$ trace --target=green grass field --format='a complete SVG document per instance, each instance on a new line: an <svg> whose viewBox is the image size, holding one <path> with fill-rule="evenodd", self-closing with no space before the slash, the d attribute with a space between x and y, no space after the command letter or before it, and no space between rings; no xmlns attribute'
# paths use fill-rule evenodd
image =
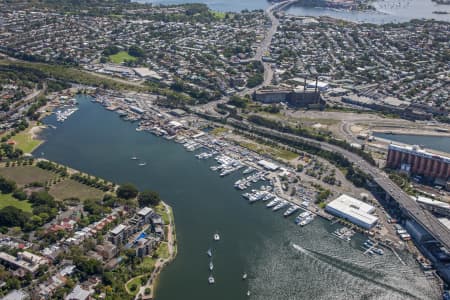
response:
<svg viewBox="0 0 450 300"><path fill-rule="evenodd" d="M164 222L165 225L168 225L170 220L166 210L165 209L164 205L161 203L154 207L155 211L155 212L159 214Z"/></svg>
<svg viewBox="0 0 450 300"><path fill-rule="evenodd" d="M38 182L43 183L56 177L54 173L39 168L34 166L18 166L14 167L4 167L0 168L0 175L6 178L14 181L20 186L34 182Z"/></svg>
<svg viewBox="0 0 450 300"><path fill-rule="evenodd" d="M165 259L169 257L169 252L167 243L161 243L156 252L157 253L159 258L161 258Z"/></svg>
<svg viewBox="0 0 450 300"><path fill-rule="evenodd" d="M104 196L104 192L98 189L87 186L71 179L67 179L51 186L49 193L56 199L61 201L68 198L75 197L83 201L87 199L100 199Z"/></svg>
<svg viewBox="0 0 450 300"><path fill-rule="evenodd" d="M224 133L226 133L230 130L229 129L222 127L217 127L213 129L212 129L210 133L214 135L220 135Z"/></svg>
<svg viewBox="0 0 450 300"><path fill-rule="evenodd" d="M129 53L125 51L121 51L116 54L109 56L109 58L112 62L116 64L120 64L126 61L135 61L137 58L128 54Z"/></svg>
<svg viewBox="0 0 450 300"><path fill-rule="evenodd" d="M224 19L226 14L223 12L215 11L211 10L211 12L214 16L215 18L220 20Z"/></svg>
<svg viewBox="0 0 450 300"><path fill-rule="evenodd" d="M12 141L13 140L17 143L16 147L20 149L25 153L30 153L40 145L43 141L37 140L32 138L32 136L27 130L22 132L21 132L12 137Z"/></svg>
<svg viewBox="0 0 450 300"><path fill-rule="evenodd" d="M283 149L266 145L263 145L252 142L239 142L240 145L250 150L258 153L262 155L266 154L276 158L280 158L286 160L291 160L296 159L299 155L293 152Z"/></svg>
<svg viewBox="0 0 450 300"><path fill-rule="evenodd" d="M129 282L128 281L127 287L130 292L129 294L135 296L139 291L141 287L141 278L139 277L137 277L135 278ZM136 285L136 288L133 292L132 287L134 285Z"/></svg>
<svg viewBox="0 0 450 300"><path fill-rule="evenodd" d="M1 194L0 192L0 209L1 209L8 206L12 206L22 210L23 211L27 212L31 212L32 211L31 204L27 201L20 201L16 199L11 195L13 194Z"/></svg>

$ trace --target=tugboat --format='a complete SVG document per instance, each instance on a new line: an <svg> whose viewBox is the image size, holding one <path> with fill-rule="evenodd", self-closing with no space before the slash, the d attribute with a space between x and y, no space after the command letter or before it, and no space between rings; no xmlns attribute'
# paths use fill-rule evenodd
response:
<svg viewBox="0 0 450 300"><path fill-rule="evenodd" d="M248 276L247 273L243 273L242 278L244 280L246 280Z"/></svg>

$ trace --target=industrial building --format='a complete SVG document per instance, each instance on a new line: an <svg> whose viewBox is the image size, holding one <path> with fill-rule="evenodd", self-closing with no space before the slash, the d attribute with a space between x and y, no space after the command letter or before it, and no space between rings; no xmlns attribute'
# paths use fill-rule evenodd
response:
<svg viewBox="0 0 450 300"><path fill-rule="evenodd" d="M253 96L254 100L257 101L268 104L275 103L285 102L294 107L323 107L325 104L324 100L321 97L319 89L298 88L300 89L265 89L256 91Z"/></svg>
<svg viewBox="0 0 450 300"><path fill-rule="evenodd" d="M397 99L398 98L389 97L382 99L374 99L364 96L360 96L354 94L350 95L344 96L341 99L343 103L378 111L382 111L390 113L395 113L406 119L419 120L428 120L432 118L432 114L414 107L408 102Z"/></svg>
<svg viewBox="0 0 450 300"><path fill-rule="evenodd" d="M138 76L145 79L153 81L161 81L163 78L156 72L147 68L135 68L133 69Z"/></svg>
<svg viewBox="0 0 450 300"><path fill-rule="evenodd" d="M349 221L357 225L366 229L370 229L378 222L378 218L371 214L376 210L373 206L354 198L344 194L327 204L325 210L331 214Z"/></svg>
<svg viewBox="0 0 450 300"><path fill-rule="evenodd" d="M430 152L417 146L402 146L393 144L389 144L388 153L386 165L388 168L400 170L409 174L423 176L434 181L434 183L444 186L448 185L450 174L450 157Z"/></svg>
<svg viewBox="0 0 450 300"><path fill-rule="evenodd" d="M450 204L444 202L421 196L417 196L415 199L420 205L429 211L442 216L450 217Z"/></svg>
<svg viewBox="0 0 450 300"><path fill-rule="evenodd" d="M258 160L258 165L262 166L264 168L269 171L275 171L279 169L279 166L277 164L264 160L260 160L259 162Z"/></svg>

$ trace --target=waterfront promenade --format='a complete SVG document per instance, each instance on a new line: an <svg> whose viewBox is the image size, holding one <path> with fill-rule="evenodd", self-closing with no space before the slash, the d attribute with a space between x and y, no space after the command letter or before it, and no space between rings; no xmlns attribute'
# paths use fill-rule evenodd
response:
<svg viewBox="0 0 450 300"><path fill-rule="evenodd" d="M164 207L169 219L167 227L167 239L166 243L168 248L168 257L158 258L155 263L153 271L150 276L146 284L141 287L135 298L136 299L153 299L155 287L157 282L158 276L165 266L175 259L177 251L175 231L175 224L173 218L173 214L172 210L169 205L163 202ZM150 288L150 293L146 295L145 291Z"/></svg>

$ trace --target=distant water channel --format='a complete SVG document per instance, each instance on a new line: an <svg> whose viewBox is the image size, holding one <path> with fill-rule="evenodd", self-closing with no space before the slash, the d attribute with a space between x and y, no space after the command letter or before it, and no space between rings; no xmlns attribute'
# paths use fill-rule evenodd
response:
<svg viewBox="0 0 450 300"><path fill-rule="evenodd" d="M315 7L291 6L286 13L303 16L327 16L355 22L362 22L378 24L404 22L413 19L432 19L450 22L450 14L433 14L433 11L445 11L450 12L450 5L440 5L430 0L377 0L372 3L378 11L353 11L339 10ZM214 10L228 12L239 12L245 9L252 10L267 8L270 4L267 0L247 0L243 1L239 0L136 0L136 2L146 3L161 4L203 3Z"/></svg>
<svg viewBox="0 0 450 300"><path fill-rule="evenodd" d="M438 288L425 278L410 255L401 254L407 263L404 267L389 250L384 256L366 257L359 248L365 237L358 235L349 243L339 240L330 234L337 226L318 218L304 228L295 225L292 217L286 219L282 217L282 212L274 213L261 203L249 204L232 185L238 178L238 173L222 178L208 168L213 164L212 160L199 160L180 145L148 133L135 131L136 125L122 120L117 115L90 101L89 97L79 96L80 109L63 123L57 123L54 116L48 117L44 123L56 125L57 129L47 129L43 134L47 141L36 150L35 154L118 183L129 182L135 183L140 189L150 188L158 191L174 210L178 243L178 255L175 261L162 272L155 296L160 300L194 299L203 300L231 300L248 299L246 292L251 290L251 299L415 299L438 299ZM209 274L206 250L213 247L214 275L217 284L209 285L207 279ZM148 164L141 168L129 158L135 155ZM217 230L221 236L220 242L212 242L212 236ZM250 276L245 282L241 278L242 272L247 272Z"/></svg>
<svg viewBox="0 0 450 300"><path fill-rule="evenodd" d="M378 133L374 133L374 136L385 139L406 144L423 146L426 148L432 149L445 152L450 153L450 137L432 136L401 134Z"/></svg>

